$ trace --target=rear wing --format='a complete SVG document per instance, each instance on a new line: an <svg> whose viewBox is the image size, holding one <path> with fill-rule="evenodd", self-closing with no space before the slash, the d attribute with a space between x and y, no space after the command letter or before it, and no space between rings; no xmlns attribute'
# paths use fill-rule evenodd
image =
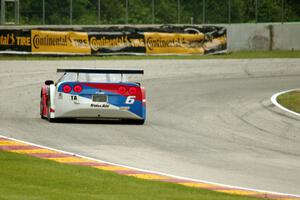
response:
<svg viewBox="0 0 300 200"><path fill-rule="evenodd" d="M57 69L57 73L87 73L104 74L144 74L144 70L140 69L96 69L98 68L92 69L63 69L59 68L61 69Z"/></svg>

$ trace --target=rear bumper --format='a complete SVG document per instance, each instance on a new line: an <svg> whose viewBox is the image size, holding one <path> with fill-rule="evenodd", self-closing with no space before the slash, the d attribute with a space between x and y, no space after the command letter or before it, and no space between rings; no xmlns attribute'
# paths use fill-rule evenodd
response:
<svg viewBox="0 0 300 200"><path fill-rule="evenodd" d="M115 106L107 103L102 103L80 102L69 102L61 101L56 103L55 108L55 112L53 118L93 118L97 119L101 118L122 119L143 119L145 118L141 117L130 110L130 107L126 106L122 107ZM140 106L139 108L143 113L145 109L144 106Z"/></svg>
<svg viewBox="0 0 300 200"><path fill-rule="evenodd" d="M80 108L72 110L62 113L58 114L60 115L55 115L55 118L89 118L102 119L100 118L107 119L142 119L142 118L129 111L124 110L110 109L104 109L86 108Z"/></svg>

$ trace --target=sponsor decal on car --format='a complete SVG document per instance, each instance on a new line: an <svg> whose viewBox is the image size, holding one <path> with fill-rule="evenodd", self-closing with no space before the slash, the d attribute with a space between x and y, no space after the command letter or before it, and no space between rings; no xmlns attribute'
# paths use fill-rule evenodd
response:
<svg viewBox="0 0 300 200"><path fill-rule="evenodd" d="M90 106L94 108L108 108L111 106L108 104L91 104Z"/></svg>

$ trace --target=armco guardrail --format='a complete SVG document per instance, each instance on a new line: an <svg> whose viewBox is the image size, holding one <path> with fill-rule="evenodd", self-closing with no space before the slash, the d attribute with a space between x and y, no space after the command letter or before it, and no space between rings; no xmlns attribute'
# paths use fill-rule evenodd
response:
<svg viewBox="0 0 300 200"><path fill-rule="evenodd" d="M125 54L145 55L178 54L199 54L218 53L226 51L227 47L227 41L226 28L217 26L177 26L165 25L167 26L146 27L121 26L103 27L84 27L79 29L73 28L49 28L44 27L26 28L0 28L0 53L19 54L43 54L66 55L102 55Z"/></svg>

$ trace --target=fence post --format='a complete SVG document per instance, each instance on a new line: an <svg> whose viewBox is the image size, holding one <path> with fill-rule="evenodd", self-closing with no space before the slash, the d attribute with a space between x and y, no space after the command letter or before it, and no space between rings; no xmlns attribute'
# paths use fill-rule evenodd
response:
<svg viewBox="0 0 300 200"><path fill-rule="evenodd" d="M1 1L1 13L0 11L1 17L0 24L4 24L5 22L4 23L5 19L5 2L2 0Z"/></svg>
<svg viewBox="0 0 300 200"><path fill-rule="evenodd" d="M19 24L20 20L20 14L19 16L20 12L19 7L20 7L19 0L1 0L1 13L0 11L1 17L0 24L6 24L6 2L10 2L14 4L14 24Z"/></svg>

